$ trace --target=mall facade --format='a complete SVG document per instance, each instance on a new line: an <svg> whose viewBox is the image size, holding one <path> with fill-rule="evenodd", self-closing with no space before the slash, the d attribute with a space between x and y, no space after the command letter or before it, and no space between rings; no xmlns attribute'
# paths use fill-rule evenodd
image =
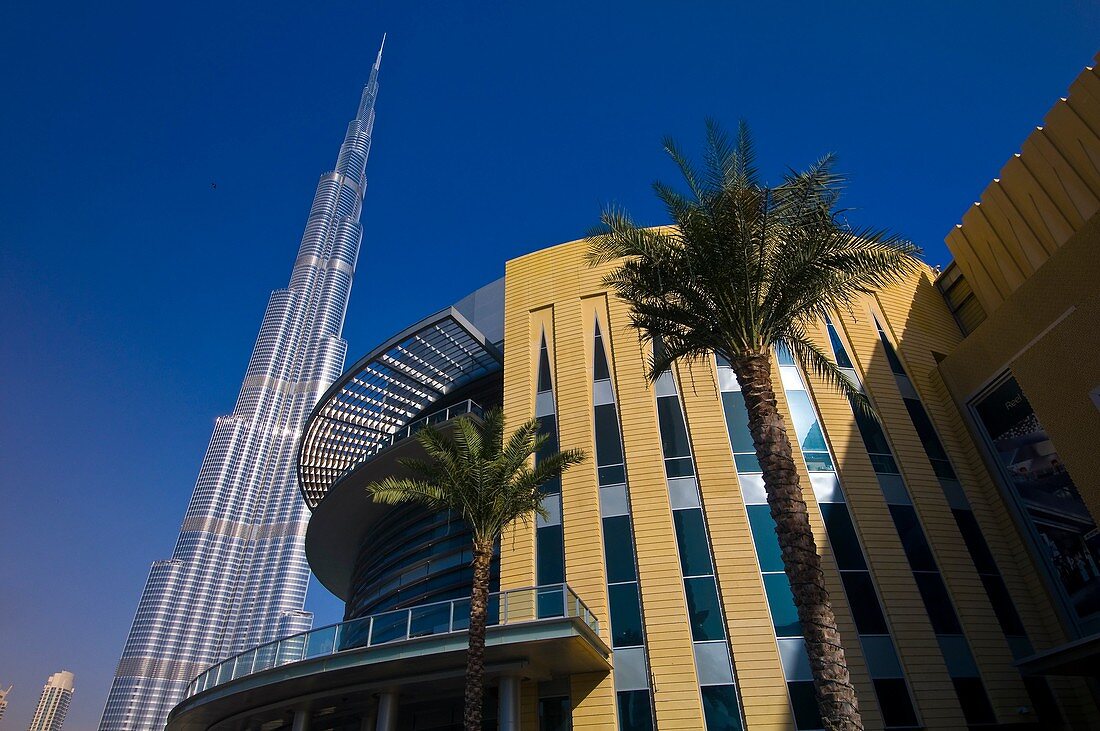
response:
<svg viewBox="0 0 1100 731"><path fill-rule="evenodd" d="M391 337L349 368L321 398L301 436L297 477L311 516L305 545L318 580L346 603L345 622L250 649L199 674L169 718L169 731L459 729L471 573L469 537L460 520L413 507L376 505L363 489L420 451L414 432L502 407L511 425L536 416L556 445L585 449L591 458L546 489L547 517L507 531L495 560L487 646L486 729L819 729L801 630L782 564L736 378L720 358L677 364L652 384L645 377L647 355L624 306L600 283L608 268L585 265L586 241L573 241L508 261L504 278ZM947 238L955 259L942 273L928 268L820 324L816 339L867 393L880 419L855 414L847 401L779 351L774 374L833 604L867 729L1096 728L1100 639L1100 348L1100 74L1087 68Z"/></svg>

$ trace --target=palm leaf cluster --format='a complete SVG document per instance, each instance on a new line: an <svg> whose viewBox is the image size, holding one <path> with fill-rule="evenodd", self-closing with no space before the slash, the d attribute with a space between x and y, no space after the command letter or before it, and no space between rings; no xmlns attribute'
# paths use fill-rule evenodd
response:
<svg viewBox="0 0 1100 731"><path fill-rule="evenodd" d="M639 228L624 211L612 208L604 211L600 225L590 233L589 264L621 263L603 282L631 305L631 320L646 340L659 338L665 347L656 349L650 368L653 378L680 357L689 360L716 352L732 360L743 356L764 354L776 345L788 347L806 370L811 371L857 403L864 404L864 397L807 334L831 312L850 309L856 298L900 280L919 266L915 245L885 231L851 226L836 205L845 179L834 170L834 155L826 155L802 172L789 171L778 185L770 186L761 181L748 128L743 123L733 141L712 121L708 121L703 168L698 170L671 138L664 141L665 149L677 165L687 186L686 194L657 181L653 187L675 225L661 228Z"/></svg>
<svg viewBox="0 0 1100 731"><path fill-rule="evenodd" d="M433 511L448 511L464 520L469 527L475 544L495 540L507 525L517 520L527 522L532 514L545 515L541 502L540 486L569 467L584 460L584 451L572 449L541 455L536 464L530 465L530 458L542 449L549 437L539 433L539 422L535 418L523 424L504 441L504 414L499 410L489 410L479 422L467 417L456 418L450 435L428 425L415 435L427 455L427 459L403 459L399 461L408 472L408 476L390 476L370 486L370 492L376 501L387 504L418 502Z"/></svg>

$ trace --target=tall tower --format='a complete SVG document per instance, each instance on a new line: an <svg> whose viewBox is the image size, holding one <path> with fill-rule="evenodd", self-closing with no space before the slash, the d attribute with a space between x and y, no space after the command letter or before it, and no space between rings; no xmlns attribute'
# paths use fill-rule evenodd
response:
<svg viewBox="0 0 1100 731"><path fill-rule="evenodd" d="M6 689L0 687L0 720L2 720L7 707L7 697L10 693L13 687L10 683Z"/></svg>
<svg viewBox="0 0 1100 731"><path fill-rule="evenodd" d="M272 292L233 413L217 419L171 559L152 564L100 723L100 731L146 731L163 728L169 711L182 697L189 681L210 663L250 647L311 628L312 615L303 611L309 572L302 547L308 516L297 486L294 465L300 430L315 402L342 371L347 345L340 339L362 235L359 219L366 182L364 174L371 141L382 51L380 47L354 119L350 123L333 171L321 175L287 288Z"/></svg>
<svg viewBox="0 0 1100 731"><path fill-rule="evenodd" d="M60 731L67 715L74 690L74 676L72 672L63 670L49 676L41 694L40 699L28 731Z"/></svg>

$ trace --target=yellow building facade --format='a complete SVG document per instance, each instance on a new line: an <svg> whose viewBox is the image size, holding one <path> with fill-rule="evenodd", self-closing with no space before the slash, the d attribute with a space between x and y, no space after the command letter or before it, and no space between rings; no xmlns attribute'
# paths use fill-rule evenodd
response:
<svg viewBox="0 0 1100 731"><path fill-rule="evenodd" d="M171 716L168 729L378 731L459 729L469 581L468 537L460 521L408 508L374 505L363 488L417 454L415 431L502 406L510 427L537 416L553 447L584 449L590 458L544 489L546 516L507 531L495 559L487 650L486 728L543 731L598 729L810 730L820 728L804 646L734 373L718 358L678 363L652 383L645 376L649 353L630 323L629 311L601 283L609 268L587 266L583 239L544 249L507 262L504 278L395 335L355 363L320 400L301 439L298 480L313 514L305 544L318 580L348 604L345 622L250 650L203 673ZM947 239L956 260L942 273L928 268L820 324L814 337L871 399L879 421L856 414L846 399L776 351L773 376L864 722L872 729L1100 729L1094 683L1100 667L1100 545L1094 516L1100 515L1100 78L1090 67Z"/></svg>

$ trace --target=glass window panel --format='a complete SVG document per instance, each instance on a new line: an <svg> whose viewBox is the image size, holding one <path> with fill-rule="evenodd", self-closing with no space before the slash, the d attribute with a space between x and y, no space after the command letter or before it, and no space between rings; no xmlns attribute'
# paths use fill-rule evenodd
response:
<svg viewBox="0 0 1100 731"><path fill-rule="evenodd" d="M828 472L834 470L833 464L830 455L825 452L805 452L803 454L807 467L810 472Z"/></svg>
<svg viewBox="0 0 1100 731"><path fill-rule="evenodd" d="M869 453L891 454L892 451L880 424L874 417L867 414L863 409L853 405L853 413L864 444Z"/></svg>
<svg viewBox="0 0 1100 731"><path fill-rule="evenodd" d="M675 510L700 507L700 500L697 483L694 477L668 479L668 485L671 507Z"/></svg>
<svg viewBox="0 0 1100 731"><path fill-rule="evenodd" d="M684 580L687 599L689 617L694 641L720 640L725 639L724 622L713 577L704 577L688 578Z"/></svg>
<svg viewBox="0 0 1100 731"><path fill-rule="evenodd" d="M615 404L615 397L612 385L610 380L596 380L593 385L593 405L598 405Z"/></svg>
<svg viewBox="0 0 1100 731"><path fill-rule="evenodd" d="M928 457L936 459L947 459L947 455L930 419L920 401L913 399L903 399L904 403Z"/></svg>
<svg viewBox="0 0 1100 731"><path fill-rule="evenodd" d="M905 370L900 361L892 344L882 329L881 325L876 320L876 324L880 339L883 344L891 369L894 374L905 375Z"/></svg>
<svg viewBox="0 0 1100 731"><path fill-rule="evenodd" d="M842 570L860 570L867 569L863 554L847 505L840 503L825 503L819 505L822 512L828 535L838 567Z"/></svg>
<svg viewBox="0 0 1100 731"><path fill-rule="evenodd" d="M786 365L794 366L795 362L792 353L786 345L782 343L778 343L775 347L775 354L777 359L777 363L781 366Z"/></svg>
<svg viewBox="0 0 1100 731"><path fill-rule="evenodd" d="M594 428L597 464L601 466L622 464L624 460L618 420L615 406L611 404L594 407Z"/></svg>
<svg viewBox="0 0 1100 731"><path fill-rule="evenodd" d="M805 387L797 367L793 366L783 366L779 368L781 384L785 391L804 391Z"/></svg>
<svg viewBox="0 0 1100 731"><path fill-rule="evenodd" d="M605 557L608 584L635 580L636 576L634 552L632 542L631 525L629 516L624 515L603 518Z"/></svg>
<svg viewBox="0 0 1100 731"><path fill-rule="evenodd" d="M869 457L874 471L878 474L897 475L899 470L893 456L889 454L879 454L869 453Z"/></svg>
<svg viewBox="0 0 1100 731"><path fill-rule="evenodd" d="M762 469L755 453L748 454L735 454L735 462L736 470L739 474L750 473L761 473Z"/></svg>
<svg viewBox="0 0 1100 731"><path fill-rule="evenodd" d="M738 473L738 481L741 487L744 501L746 505L763 504L767 503L766 487L763 479L763 475L759 473L759 467L757 466L757 473Z"/></svg>
<svg viewBox="0 0 1100 731"><path fill-rule="evenodd" d="M601 486L606 485L611 485L626 483L625 465L613 465L613 466L598 467L598 481Z"/></svg>
<svg viewBox="0 0 1100 731"><path fill-rule="evenodd" d="M835 327L832 323L828 323L827 328L834 355L834 360L837 365L842 368L853 368L853 365Z"/></svg>
<svg viewBox="0 0 1100 731"><path fill-rule="evenodd" d="M952 512L976 568L980 574L999 574L996 563L990 551L980 528L972 511L956 509Z"/></svg>
<svg viewBox="0 0 1100 731"><path fill-rule="evenodd" d="M971 508L969 501L961 484L957 479L940 478L939 482L949 505L953 509L965 510L969 511Z"/></svg>
<svg viewBox="0 0 1100 731"><path fill-rule="evenodd" d="M536 533L537 557L537 581L538 585L556 584L564 581L564 569L563 536L561 525L538 527Z"/></svg>
<svg viewBox="0 0 1100 731"><path fill-rule="evenodd" d="M453 618L452 627L453 631L465 630L469 628L470 605L470 599L461 599L453 602Z"/></svg>
<svg viewBox="0 0 1100 731"><path fill-rule="evenodd" d="M762 572L780 572L784 570L780 546L775 530L775 523L770 513L770 508L766 505L751 505L747 507L750 525L760 567Z"/></svg>
<svg viewBox="0 0 1100 731"><path fill-rule="evenodd" d="M541 515L536 515L536 526L540 527L557 525L561 525L561 498L559 494L543 495L540 501L541 506L546 513L545 518Z"/></svg>
<svg viewBox="0 0 1100 731"><path fill-rule="evenodd" d="M1027 634L1003 579L1000 575L983 574L980 577L1003 632L1006 636L1023 636Z"/></svg>
<svg viewBox="0 0 1100 731"><path fill-rule="evenodd" d="M686 427L677 397L658 397L657 402L657 408L662 442L663 456L667 458L689 456L690 452L689 443Z"/></svg>
<svg viewBox="0 0 1100 731"><path fill-rule="evenodd" d="M610 373L605 349L598 322L595 325L594 348L594 362L593 373L595 381L610 379Z"/></svg>
<svg viewBox="0 0 1100 731"><path fill-rule="evenodd" d="M826 451L827 447L819 424L808 395L806 391L787 391L787 397L793 423L802 451Z"/></svg>
<svg viewBox="0 0 1100 731"><path fill-rule="evenodd" d="M445 603L410 609L412 616L410 630L410 637L424 636L448 632L450 623L450 603Z"/></svg>
<svg viewBox="0 0 1100 731"><path fill-rule="evenodd" d="M872 681L886 728L913 727L918 725L916 714L906 683L903 679L880 679Z"/></svg>
<svg viewBox="0 0 1100 731"><path fill-rule="evenodd" d="M967 724L991 724L996 723L996 717L985 690L984 685L980 678L953 678L953 683L961 705Z"/></svg>
<svg viewBox="0 0 1100 731"><path fill-rule="evenodd" d="M885 474L879 473L876 476L886 502L890 504L910 505L912 501L909 495L903 479L900 475Z"/></svg>
<svg viewBox="0 0 1100 731"><path fill-rule="evenodd" d="M735 685L728 685L706 686L701 689L707 731L738 731L742 728Z"/></svg>
<svg viewBox="0 0 1100 731"><path fill-rule="evenodd" d="M697 509L675 510L673 514L683 576L712 575L712 566L710 556L710 550L701 510Z"/></svg>
<svg viewBox="0 0 1100 731"><path fill-rule="evenodd" d="M553 697L549 698L540 698L538 702L538 731L568 731L572 728L571 717L571 703L569 697Z"/></svg>
<svg viewBox="0 0 1100 731"><path fill-rule="evenodd" d="M911 568L915 571L938 571L938 567L922 528L915 510L911 505L890 505L889 509L900 538Z"/></svg>
<svg viewBox="0 0 1100 731"><path fill-rule="evenodd" d="M617 692L617 700L619 720L618 731L652 731L653 727L650 697L648 690L634 690Z"/></svg>
<svg viewBox="0 0 1100 731"><path fill-rule="evenodd" d="M813 681L801 681L799 682L788 682L787 686L794 714L796 728L801 731L811 729L822 729L824 725L817 705Z"/></svg>
<svg viewBox="0 0 1100 731"><path fill-rule="evenodd" d="M612 636L612 647L625 647L643 645L642 625L637 583L632 582L625 584L612 585L608 587Z"/></svg>
<svg viewBox="0 0 1100 731"><path fill-rule="evenodd" d="M802 637L802 632L790 585L786 574L764 574L763 579L774 628L777 637Z"/></svg>
<svg viewBox="0 0 1100 731"><path fill-rule="evenodd" d="M889 635L865 635L860 637L860 642L871 677L880 679L895 678L903 678L904 676L892 639Z"/></svg>
<svg viewBox="0 0 1100 731"><path fill-rule="evenodd" d="M965 637L961 635L938 635L937 640L948 669L949 674L952 678L969 677L978 677L979 673L976 664Z"/></svg>
<svg viewBox="0 0 1100 731"><path fill-rule="evenodd" d="M602 517L606 517L629 514L629 509L628 500L625 485L620 484L607 487L601 487L599 491L601 511Z"/></svg>
<svg viewBox="0 0 1100 731"><path fill-rule="evenodd" d="M613 650L614 676L614 683L616 690L624 691L641 690L647 690L649 686L644 647L629 647Z"/></svg>
<svg viewBox="0 0 1100 731"><path fill-rule="evenodd" d="M930 465L932 466L933 470L937 477L943 480L957 480L957 476L953 469L950 462L946 459L939 459L929 458Z"/></svg>
<svg viewBox="0 0 1100 731"><path fill-rule="evenodd" d="M946 587L939 573L925 572L914 572L914 576L923 600L932 625L936 634L961 634L962 630Z"/></svg>
<svg viewBox="0 0 1100 731"><path fill-rule="evenodd" d="M371 644L374 645L405 638L408 627L408 612L403 610L375 615L371 637Z"/></svg>
<svg viewBox="0 0 1100 731"><path fill-rule="evenodd" d="M540 589L537 595L537 614L539 618L558 617L565 616L565 608L563 592L561 587L554 588Z"/></svg>
<svg viewBox="0 0 1100 731"><path fill-rule="evenodd" d="M333 652L335 644L337 627L333 626L313 631L308 634L305 652L305 658L311 658L329 654ZM253 661L254 655L246 658L249 664ZM243 656L237 660L245 659Z"/></svg>
<svg viewBox="0 0 1100 731"><path fill-rule="evenodd" d="M732 669L728 645L723 641L706 641L702 642L695 642L693 646L697 675L700 685L721 685L733 683Z"/></svg>
<svg viewBox="0 0 1100 731"><path fill-rule="evenodd" d="M866 571L846 571L841 574L845 589L858 632L862 634L886 634L888 630L870 574Z"/></svg>
<svg viewBox="0 0 1100 731"><path fill-rule="evenodd" d="M540 392L551 391L552 385L549 360L545 334L543 334L540 345L538 370L537 391Z"/></svg>
<svg viewBox="0 0 1100 731"><path fill-rule="evenodd" d="M695 473L692 459L689 455L689 457L666 459L665 466L666 476L671 479L694 476Z"/></svg>
<svg viewBox="0 0 1100 731"><path fill-rule="evenodd" d="M740 392L722 392L721 397L732 451L736 453L755 453L755 447L749 431L748 422L748 416L743 397Z"/></svg>
<svg viewBox="0 0 1100 731"><path fill-rule="evenodd" d="M819 472L810 474L810 481L813 492L819 503L844 503L845 499L836 474L831 472Z"/></svg>
<svg viewBox="0 0 1100 731"><path fill-rule="evenodd" d="M671 371L664 371L659 376L654 385L655 394L657 397L676 396L677 393L675 381L672 375Z"/></svg>
<svg viewBox="0 0 1100 731"><path fill-rule="evenodd" d="M781 638L777 639L781 662L786 680L791 681L812 681L812 671L804 639L799 637L797 638Z"/></svg>

